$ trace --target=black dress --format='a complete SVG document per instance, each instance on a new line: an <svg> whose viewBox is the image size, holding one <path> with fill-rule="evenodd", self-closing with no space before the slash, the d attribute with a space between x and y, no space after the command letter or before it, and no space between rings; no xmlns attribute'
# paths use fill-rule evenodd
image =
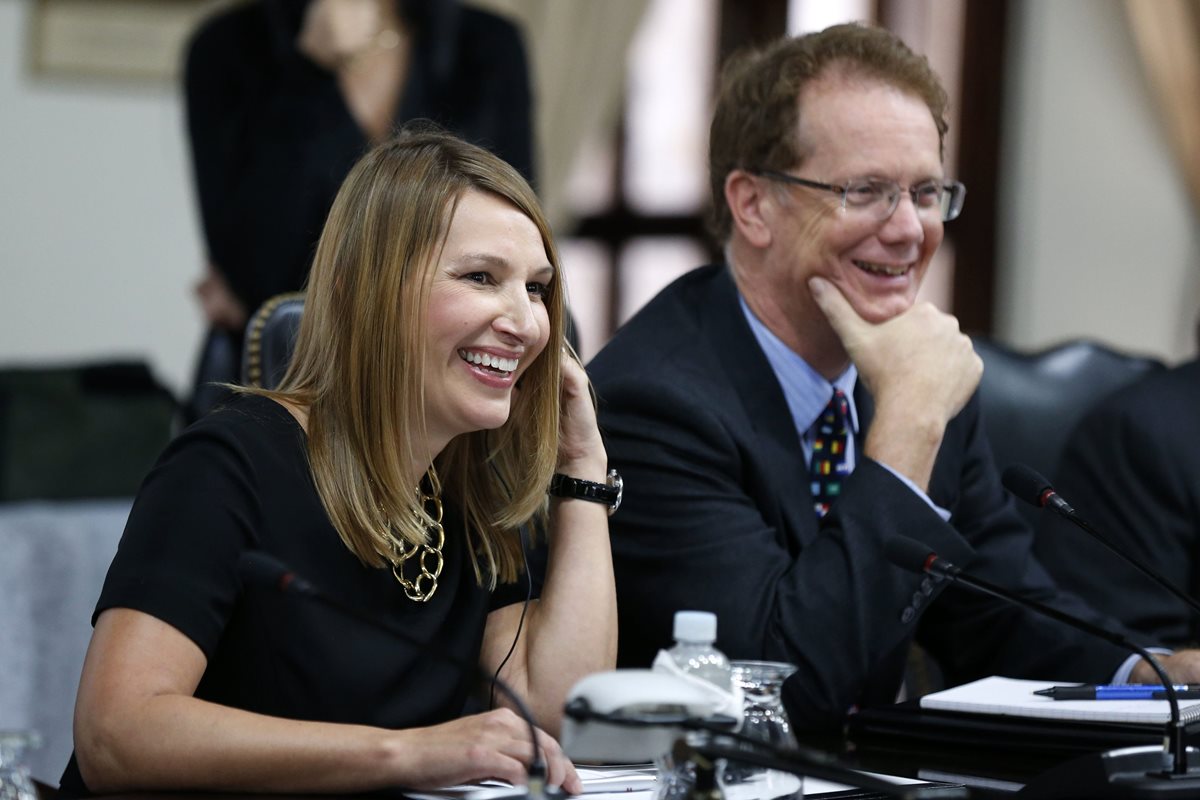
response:
<svg viewBox="0 0 1200 800"><path fill-rule="evenodd" d="M446 504L444 566L435 595L425 604L409 600L389 568L367 568L347 549L328 520L309 471L303 431L287 411L272 400L253 396L240 398L192 426L169 446L140 489L94 614L112 607L133 608L168 622L195 642L209 661L195 695L209 701L277 717L400 728L431 725L459 717L473 686L472 677L428 651L435 648L467 663L477 664L487 614L493 609L525 600L525 582L500 586L493 594L475 582L462 519L451 504ZM416 647L309 598L242 586L236 570L240 554L253 548L272 555L343 604L391 622L431 648ZM73 756L61 781L64 793L87 794Z"/></svg>

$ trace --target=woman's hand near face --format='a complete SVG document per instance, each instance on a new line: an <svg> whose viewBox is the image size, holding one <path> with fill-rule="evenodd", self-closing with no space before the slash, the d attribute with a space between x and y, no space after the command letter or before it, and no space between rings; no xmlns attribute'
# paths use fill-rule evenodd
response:
<svg viewBox="0 0 1200 800"><path fill-rule="evenodd" d="M607 470L607 458L602 439L599 432L595 407L586 372L569 348L564 347L561 355L562 363L562 413L559 454L557 471L572 477L603 483Z"/></svg>
<svg viewBox="0 0 1200 800"><path fill-rule="evenodd" d="M540 725L557 736L568 690L581 678L595 672L614 669L616 656L616 601L606 505L586 500L554 497L550 499L546 578L539 601L530 606L525 627L512 658L505 660L520 623L522 606L514 603L489 613L481 654L481 665L490 673L505 663L499 677L526 699ZM569 476L598 483L606 481L607 457L599 431L588 378L579 361L564 347L562 358L562 413L557 471Z"/></svg>

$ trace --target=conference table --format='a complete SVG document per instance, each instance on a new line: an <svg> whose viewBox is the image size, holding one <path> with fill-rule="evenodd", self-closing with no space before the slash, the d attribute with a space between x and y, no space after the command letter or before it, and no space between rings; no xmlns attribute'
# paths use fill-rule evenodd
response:
<svg viewBox="0 0 1200 800"><path fill-rule="evenodd" d="M949 748L938 751L924 751L901 740L886 744L877 741L865 745L840 737L802 737L802 745L838 754L846 765L876 774L891 775L924 783L944 783L948 786L967 786L972 798L1013 798L1024 782L1056 763L1054 757L1010 751L975 751L971 748ZM154 791L105 795L105 800L248 800L262 795L231 793ZM839 800L873 800L886 796L872 791L858 790L808 778L805 783L805 796ZM589 790L583 800L653 800L653 791L622 791L599 793ZM418 800L487 800L483 798L469 798L458 792L445 793L417 793ZM744 791L727 796L727 800L775 800L781 795L773 792L769 796ZM409 798L414 796L398 789L353 796L357 798ZM40 800L59 800L55 787L35 781ZM298 800L302 795L270 795L278 800ZM947 791L946 797L961 796L961 792Z"/></svg>

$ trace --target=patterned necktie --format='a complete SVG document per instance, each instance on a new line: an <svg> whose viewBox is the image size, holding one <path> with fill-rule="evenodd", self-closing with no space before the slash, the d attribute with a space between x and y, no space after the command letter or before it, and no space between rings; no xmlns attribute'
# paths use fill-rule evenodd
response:
<svg viewBox="0 0 1200 800"><path fill-rule="evenodd" d="M849 471L846 459L846 451L849 434L849 411L847 398L840 389L835 389L832 398L813 426L815 433L812 446L812 456L810 464L811 491L818 520L825 516L840 493L842 484Z"/></svg>

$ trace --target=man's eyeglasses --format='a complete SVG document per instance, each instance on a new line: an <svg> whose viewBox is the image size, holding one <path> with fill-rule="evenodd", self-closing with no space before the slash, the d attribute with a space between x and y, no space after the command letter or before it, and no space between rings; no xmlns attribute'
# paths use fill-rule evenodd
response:
<svg viewBox="0 0 1200 800"><path fill-rule="evenodd" d="M855 179L843 185L834 185L801 178L786 173L769 170L750 170L755 174L773 180L834 193L841 196L841 208L865 211L879 221L889 219L898 206L902 192L908 192L918 213L928 213L936 210L943 221L951 221L960 215L965 198L966 188L961 182L929 180L910 187L902 187L895 181L876 179Z"/></svg>

